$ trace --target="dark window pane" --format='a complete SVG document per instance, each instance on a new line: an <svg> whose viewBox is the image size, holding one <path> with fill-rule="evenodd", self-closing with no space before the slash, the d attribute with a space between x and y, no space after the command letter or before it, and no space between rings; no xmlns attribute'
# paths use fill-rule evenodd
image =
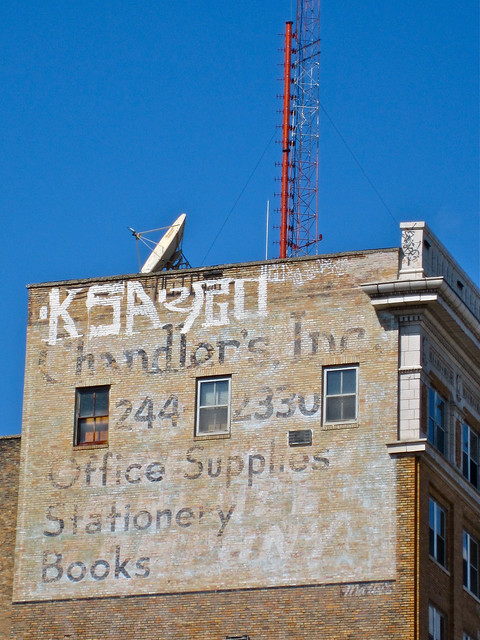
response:
<svg viewBox="0 0 480 640"><path fill-rule="evenodd" d="M343 383L342 394L352 394L356 393L356 371L357 370L353 369L343 371Z"/></svg>
<svg viewBox="0 0 480 640"><path fill-rule="evenodd" d="M478 596L479 592L478 575L478 571L476 567L472 566L471 565L470 586L470 590L474 595Z"/></svg>
<svg viewBox="0 0 480 640"><path fill-rule="evenodd" d="M228 405L229 395L229 381L225 380L216 382L216 404L224 405Z"/></svg>
<svg viewBox="0 0 480 640"><path fill-rule="evenodd" d="M214 422L214 416L215 408L210 408L200 408L199 417L198 432L203 433L213 430Z"/></svg>
<svg viewBox="0 0 480 640"><path fill-rule="evenodd" d="M333 397L327 398L326 411L326 420L330 422L331 421L337 421L341 420L341 397Z"/></svg>
<svg viewBox="0 0 480 640"><path fill-rule="evenodd" d="M341 393L341 377L342 371L327 371L327 395L337 395Z"/></svg>
<svg viewBox="0 0 480 640"><path fill-rule="evenodd" d="M215 404L215 382L202 382L200 389L200 406L204 407L205 406L211 406Z"/></svg>
<svg viewBox="0 0 480 640"><path fill-rule="evenodd" d="M445 434L443 430L439 428L437 428L437 440L436 445L439 451L443 454L445 453Z"/></svg>
<svg viewBox="0 0 480 640"><path fill-rule="evenodd" d="M95 392L95 416L103 416L108 415L108 389L100 389Z"/></svg>
<svg viewBox="0 0 480 640"><path fill-rule="evenodd" d="M478 566L478 545L471 537L470 540L470 561L472 565L477 566Z"/></svg>
<svg viewBox="0 0 480 640"><path fill-rule="evenodd" d="M217 409L216 416L216 425L218 429L224 431L227 429L228 415L228 408L226 407L220 407Z"/></svg>
<svg viewBox="0 0 480 640"><path fill-rule="evenodd" d="M201 433L216 431L226 431L228 424L228 407L208 407L206 408L201 408L199 414L199 420L198 431Z"/></svg>
<svg viewBox="0 0 480 640"><path fill-rule="evenodd" d="M429 389L429 415L433 417L435 414L435 393L433 389Z"/></svg>
<svg viewBox="0 0 480 640"><path fill-rule="evenodd" d="M439 507L437 507L438 515L438 519L437 530L439 534L443 537L444 537L445 533L445 512Z"/></svg>
<svg viewBox="0 0 480 640"><path fill-rule="evenodd" d="M355 419L356 415L356 396L348 396L343 398L343 417L342 415L343 420L351 420Z"/></svg>
<svg viewBox="0 0 480 640"><path fill-rule="evenodd" d="M94 403L93 394L91 390L82 390L78 392L79 408L79 417L89 417L94 415Z"/></svg>
<svg viewBox="0 0 480 640"><path fill-rule="evenodd" d="M437 550L436 559L440 564L445 565L445 544L443 539L439 536L437 536Z"/></svg>
<svg viewBox="0 0 480 640"><path fill-rule="evenodd" d="M94 426L94 418L86 418L79 420L78 428L78 444L83 444L90 443L94 442L94 435L95 431Z"/></svg>
<svg viewBox="0 0 480 640"><path fill-rule="evenodd" d="M462 468L463 474L466 478L470 477L469 473L470 467L470 461L468 456L469 455L464 452L462 456Z"/></svg>
<svg viewBox="0 0 480 640"><path fill-rule="evenodd" d="M108 417L104 417L95 419L95 442L106 442L108 438Z"/></svg>
<svg viewBox="0 0 480 640"><path fill-rule="evenodd" d="M470 441L471 442L470 453L472 460L474 460L477 464L479 461L479 439L477 435L472 431L470 432L471 436Z"/></svg>
<svg viewBox="0 0 480 640"><path fill-rule="evenodd" d="M474 462L472 460L470 467L470 476L469 478L471 483L477 488L479 488L479 482L478 465Z"/></svg>
<svg viewBox="0 0 480 640"><path fill-rule="evenodd" d="M439 425L443 426L444 422L444 404L442 400L438 398L437 399L437 404L436 408L435 417L436 420Z"/></svg>
<svg viewBox="0 0 480 640"><path fill-rule="evenodd" d="M445 640L445 617L442 615L440 615L440 631L439 640Z"/></svg>

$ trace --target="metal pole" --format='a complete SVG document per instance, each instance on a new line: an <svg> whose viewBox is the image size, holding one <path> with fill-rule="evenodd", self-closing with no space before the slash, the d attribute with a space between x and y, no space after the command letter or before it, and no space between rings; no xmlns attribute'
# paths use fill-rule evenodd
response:
<svg viewBox="0 0 480 640"><path fill-rule="evenodd" d="M266 211L266 235L265 256L265 260L268 260L268 249L269 229L269 200L267 200Z"/></svg>
<svg viewBox="0 0 480 640"><path fill-rule="evenodd" d="M283 147L281 189L281 221L280 244L280 258L285 258L287 253L288 213L289 185L289 164L290 142L290 109L291 77L292 30L292 21L286 23L285 47L284 76L283 126L282 147Z"/></svg>

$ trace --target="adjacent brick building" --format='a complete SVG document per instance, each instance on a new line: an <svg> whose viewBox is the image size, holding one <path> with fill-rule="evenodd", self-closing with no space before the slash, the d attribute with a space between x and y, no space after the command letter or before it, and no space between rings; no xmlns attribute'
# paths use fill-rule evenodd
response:
<svg viewBox="0 0 480 640"><path fill-rule="evenodd" d="M0 437L0 578L0 639L10 638L12 595L12 583L14 562L15 540L15 529L17 512L20 450L20 436Z"/></svg>
<svg viewBox="0 0 480 640"><path fill-rule="evenodd" d="M404 223L400 248L30 286L21 463L10 637L19 640L75 638L200 639L395 639L469 640L480 637L479 576L480 292L423 223ZM7 622L0 626L0 638L8 638Z"/></svg>

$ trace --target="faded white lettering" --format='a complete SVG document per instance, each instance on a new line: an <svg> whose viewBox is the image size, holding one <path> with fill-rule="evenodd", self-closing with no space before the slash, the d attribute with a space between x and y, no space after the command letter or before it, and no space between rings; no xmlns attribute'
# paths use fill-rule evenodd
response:
<svg viewBox="0 0 480 640"><path fill-rule="evenodd" d="M127 282L127 300L126 323L126 333L129 335L133 333L134 318L137 316L144 316L150 320L154 328L159 328L161 325L158 315L153 302L144 290L140 282L137 281ZM136 304L136 299L140 300L140 304Z"/></svg>
<svg viewBox="0 0 480 640"><path fill-rule="evenodd" d="M230 279L223 279L219 280L213 280L205 283L205 321L203 325L205 327L226 325L229 324L228 311L228 302L217 302L213 299L217 296L228 295L229 291ZM217 316L215 313L214 307L218 307ZM216 289L217 285L221 288Z"/></svg>
<svg viewBox="0 0 480 640"><path fill-rule="evenodd" d="M64 301L60 304L60 292L59 288L52 288L49 295L50 312L49 325L49 331L48 344L55 345L58 339L58 320L60 317L63 321L65 329L71 338L77 338L81 336L78 332L74 322L67 310L78 292L82 290L82 288L67 290L67 296Z"/></svg>
<svg viewBox="0 0 480 640"><path fill-rule="evenodd" d="M121 321L121 303L125 287L124 283L113 283L115 284L95 285L89 288L87 295L86 304L88 311L97 306L111 306L113 310L113 316L112 323L108 325L90 326L90 337L113 335L118 335L120 331Z"/></svg>
<svg viewBox="0 0 480 640"><path fill-rule="evenodd" d="M182 333L187 333L193 324L196 319L200 314L202 310L204 303L204 299L203 282L193 282L193 287L195 295L194 301L182 329Z"/></svg>

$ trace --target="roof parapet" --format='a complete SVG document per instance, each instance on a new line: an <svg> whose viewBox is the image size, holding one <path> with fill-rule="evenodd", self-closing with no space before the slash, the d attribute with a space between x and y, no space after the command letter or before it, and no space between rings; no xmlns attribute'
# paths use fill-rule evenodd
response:
<svg viewBox="0 0 480 640"><path fill-rule="evenodd" d="M460 267L456 261L423 221L417 222L403 222L399 224L402 231L401 260L399 275L399 280L414 280L441 276L464 303L476 318L480 322L480 291L475 284Z"/></svg>

